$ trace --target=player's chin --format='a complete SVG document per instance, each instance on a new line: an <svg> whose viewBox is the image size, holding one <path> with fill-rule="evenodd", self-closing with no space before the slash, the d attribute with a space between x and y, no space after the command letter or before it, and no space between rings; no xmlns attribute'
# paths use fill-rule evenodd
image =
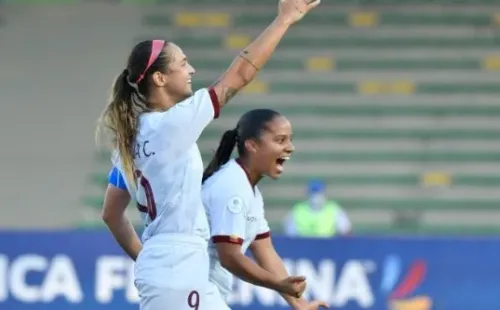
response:
<svg viewBox="0 0 500 310"><path fill-rule="evenodd" d="M274 165L267 174L269 177L275 180L280 178L284 170L284 169L282 165Z"/></svg>

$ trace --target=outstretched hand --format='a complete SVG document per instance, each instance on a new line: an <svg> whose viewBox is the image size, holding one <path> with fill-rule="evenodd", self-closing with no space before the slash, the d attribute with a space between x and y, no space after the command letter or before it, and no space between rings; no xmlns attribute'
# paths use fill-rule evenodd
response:
<svg viewBox="0 0 500 310"><path fill-rule="evenodd" d="M316 7L320 4L321 0L279 0L278 17L282 18L287 24L293 24L299 21L311 10Z"/></svg>

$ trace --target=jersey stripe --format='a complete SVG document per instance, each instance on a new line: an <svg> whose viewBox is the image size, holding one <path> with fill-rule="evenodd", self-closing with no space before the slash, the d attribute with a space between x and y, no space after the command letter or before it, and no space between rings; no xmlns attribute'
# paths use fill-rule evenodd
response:
<svg viewBox="0 0 500 310"><path fill-rule="evenodd" d="M269 232L271 231L267 231L267 232L259 234L255 237L255 240L266 239L264 238L269 238L271 233Z"/></svg>
<svg viewBox="0 0 500 310"><path fill-rule="evenodd" d="M230 243L242 245L244 240L243 239L236 236L228 236L216 235L218 236L213 236L212 239L213 243Z"/></svg>
<svg viewBox="0 0 500 310"><path fill-rule="evenodd" d="M220 111L220 106L219 101L214 89L213 88L209 88L208 90L212 103L214 110L214 119L216 119L219 117Z"/></svg>

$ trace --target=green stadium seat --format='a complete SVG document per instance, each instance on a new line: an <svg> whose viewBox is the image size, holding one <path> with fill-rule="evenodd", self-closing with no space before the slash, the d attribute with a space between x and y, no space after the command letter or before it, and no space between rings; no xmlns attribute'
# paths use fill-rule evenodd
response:
<svg viewBox="0 0 500 310"><path fill-rule="evenodd" d="M415 173L410 173L406 174L384 174L330 175L321 179L328 183L341 186L344 185L361 186L384 185L389 185L395 187L412 185L417 187L421 182L422 175ZM493 187L500 186L500 175L492 175L492 176L477 174L457 174L451 176L453 186L470 186ZM303 175L295 175L291 176L285 175L279 180L279 185L302 185L307 184L308 180L315 177L314 173L310 175L305 174ZM90 182L103 187L107 185L107 174L97 172L91 175ZM262 182L264 187L275 182L265 178ZM208 159L208 155L204 158ZM294 159L295 162L295 155L293 155Z"/></svg>
<svg viewBox="0 0 500 310"><path fill-rule="evenodd" d="M500 39L490 34L481 34L470 37L459 38L445 36L441 37L428 37L424 36L416 37L401 36L397 37L382 38L371 35L342 37L325 34L325 37L312 37L305 34L291 34L283 39L280 45L280 49L292 49L296 48L300 49L305 47L304 42L307 42L307 47L316 49L318 48L333 49L347 48L356 49L368 48L373 49L388 49L435 48L439 49L448 48L450 49L457 48L474 46L476 48L498 48L500 45ZM190 33L186 33L169 37L169 39L186 49L216 49L224 46L224 38L222 35L204 34L203 36ZM135 37L134 43L141 41L145 39L150 39L149 35Z"/></svg>
<svg viewBox="0 0 500 310"><path fill-rule="evenodd" d="M451 212L454 212L458 210L469 210L472 208L477 211L480 210L498 210L498 200L488 200L456 199L456 200L410 197L405 199L392 199L370 198L358 199L360 198L346 198L336 199L337 202L346 208L346 210L388 210L386 209L398 210L413 209L422 211L423 210L447 210ZM289 210L297 201L296 199L282 198L264 198L266 205L271 205L275 208L280 208L284 210Z"/></svg>
<svg viewBox="0 0 500 310"><path fill-rule="evenodd" d="M491 26L494 20L494 16L489 12L467 13L467 14L439 12L434 13L422 12L396 12L379 13L375 10L368 10L369 14L376 17L376 26L416 26L420 25L433 26L448 26L452 27L463 26L469 26L482 27ZM351 18L355 14L361 14L358 12L336 12L321 10L312 13L300 23L299 27L316 26L345 27L349 27ZM234 14L232 25L243 28L255 28L267 23L274 18L274 13L257 12L251 13L243 12ZM148 27L164 27L176 25L177 16L166 14L156 13L143 16L143 24ZM184 12L191 12L187 10Z"/></svg>
<svg viewBox="0 0 500 310"><path fill-rule="evenodd" d="M316 106L312 109L310 105L299 104L277 105L273 102L260 102L258 107L270 107L278 109L280 113L286 116L307 115L330 115L350 117L359 116L424 116L428 117L447 116L500 116L500 106L483 105L457 105L451 102L433 106L421 105L409 105L403 104L403 99L401 104L375 104L371 103L347 104L335 104L335 98L332 98L329 105ZM236 104L228 107L223 111L223 115L235 118L240 116L249 109L248 105Z"/></svg>
<svg viewBox="0 0 500 310"><path fill-rule="evenodd" d="M359 83L319 81L310 82L306 80L304 81L275 81L267 83L268 87L270 93L279 94L284 94L297 93L305 95L316 94L329 94L333 95L346 94L353 94L357 92L364 92L357 87L361 87L366 83L379 83L383 86L386 85L389 87L374 92L382 94L392 94L396 95L400 94L398 90L393 88L389 88L390 84L399 83L396 81L389 81L371 82L360 81ZM500 88L497 83L491 82L478 82L473 81L469 82L437 82L433 83L429 82L416 84L415 93L424 95L443 94L491 94L500 94ZM198 79L193 85L198 88L213 84L213 80L199 81Z"/></svg>
<svg viewBox="0 0 500 310"><path fill-rule="evenodd" d="M476 130L472 131L458 128L456 129L435 129L430 128L426 129L412 129L394 130L384 129L380 130L368 129L343 129L324 131L310 130L304 129L293 134L295 139L327 138L348 139L386 139L390 138L397 139L441 139L457 140L466 139L479 139L497 141L500 136L500 130ZM207 139L216 139L221 137L222 131L209 128L203 133L202 138Z"/></svg>
<svg viewBox="0 0 500 310"><path fill-rule="evenodd" d="M444 58L415 60L409 59L380 59L332 58L330 59L335 63L335 71L360 71L364 70L369 71L420 70L482 70L482 59L448 59ZM304 61L300 59L290 59L274 58L265 65L265 70L296 71L304 70ZM208 61L201 59L190 59L197 70L219 70L229 63L227 59L215 59Z"/></svg>

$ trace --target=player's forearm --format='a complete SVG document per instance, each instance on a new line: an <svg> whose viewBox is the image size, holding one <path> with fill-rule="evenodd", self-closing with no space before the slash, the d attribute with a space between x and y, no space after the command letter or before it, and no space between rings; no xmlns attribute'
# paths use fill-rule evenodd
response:
<svg viewBox="0 0 500 310"><path fill-rule="evenodd" d="M239 278L245 281L255 285L265 287L271 289L276 290L279 282L279 278L275 275L267 271L256 264L250 259L244 255L240 253L240 255L229 256L221 257L221 263L223 267Z"/></svg>
<svg viewBox="0 0 500 310"><path fill-rule="evenodd" d="M135 261L138 255L142 248L142 244L139 237L136 232L132 224L124 214L121 218L105 219L106 224L117 242L127 255Z"/></svg>
<svg viewBox="0 0 500 310"><path fill-rule="evenodd" d="M251 43L243 50L239 54L225 73L214 86L215 91L218 97L220 105L222 106L235 96L237 92L253 80L259 71L267 62L290 26L289 22L283 19L278 17Z"/></svg>
<svg viewBox="0 0 500 310"><path fill-rule="evenodd" d="M285 278L289 276L289 275L281 258L277 255L272 255L266 256L265 260L258 261L259 265L264 269L274 274L280 278ZM304 298L296 298L287 294L280 294L291 307L293 309L300 309L302 306L308 304Z"/></svg>
<svg viewBox="0 0 500 310"><path fill-rule="evenodd" d="M254 68L261 69L267 62L290 26L286 21L278 17L251 43L243 50L235 61L234 65L238 68L237 72L247 79L252 79L255 77L256 71L251 69Z"/></svg>

